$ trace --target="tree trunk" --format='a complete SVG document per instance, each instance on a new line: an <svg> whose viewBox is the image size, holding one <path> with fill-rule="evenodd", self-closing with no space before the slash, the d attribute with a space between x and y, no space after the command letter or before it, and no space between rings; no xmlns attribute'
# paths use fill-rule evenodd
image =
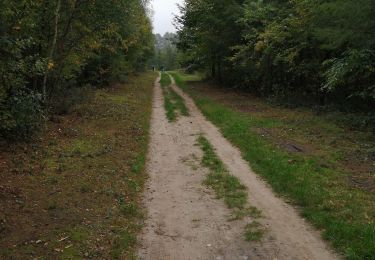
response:
<svg viewBox="0 0 375 260"><path fill-rule="evenodd" d="M47 71L46 72L43 79L42 92L44 101L46 101L47 98L46 89L48 75L49 73L48 72L50 68L50 64L52 63L53 59L54 51L56 46L58 34L58 25L60 13L61 4L61 0L57 0L57 4L55 12L54 32L54 35L50 51L48 57Z"/></svg>
<svg viewBox="0 0 375 260"><path fill-rule="evenodd" d="M216 62L215 55L212 51L211 56L211 76L214 80L216 77L217 72L216 69Z"/></svg>
<svg viewBox="0 0 375 260"><path fill-rule="evenodd" d="M222 69L221 62L221 58L218 58L217 62L218 72L218 79L221 83L222 77Z"/></svg>

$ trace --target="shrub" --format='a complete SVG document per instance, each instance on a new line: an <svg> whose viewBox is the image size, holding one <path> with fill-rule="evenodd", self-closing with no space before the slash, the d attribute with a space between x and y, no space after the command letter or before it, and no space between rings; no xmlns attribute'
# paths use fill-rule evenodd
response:
<svg viewBox="0 0 375 260"><path fill-rule="evenodd" d="M21 88L10 95L0 106L0 135L8 139L25 139L29 137L42 127L42 125L45 118L44 110L42 104L42 96L32 91L22 88Z"/></svg>

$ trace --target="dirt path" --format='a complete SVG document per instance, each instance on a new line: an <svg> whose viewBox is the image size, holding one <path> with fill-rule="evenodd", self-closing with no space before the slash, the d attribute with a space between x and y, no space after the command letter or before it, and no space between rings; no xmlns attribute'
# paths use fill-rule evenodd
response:
<svg viewBox="0 0 375 260"><path fill-rule="evenodd" d="M179 259L316 259L336 259L335 254L331 252L320 238L318 232L314 231L298 214L294 209L275 196L267 185L253 173L247 163L242 158L239 150L235 148L223 137L215 126L206 120L190 98L174 85L173 87L185 100L190 112L191 117L182 117L175 123L169 123L165 115L162 93L159 83L155 83L154 96L154 108L151 125L151 137L148 167L150 178L145 196L145 203L149 213L149 217L141 237L142 246L139 250L139 258L144 259ZM233 175L237 176L248 189L250 204L261 210L264 216L260 221L267 231L261 242L245 242L243 236L244 228L249 219L228 222L229 211L222 201L215 199L215 194L201 183L208 171L200 166L200 159L203 153L196 144L197 136L202 133L215 148L218 155Z"/></svg>

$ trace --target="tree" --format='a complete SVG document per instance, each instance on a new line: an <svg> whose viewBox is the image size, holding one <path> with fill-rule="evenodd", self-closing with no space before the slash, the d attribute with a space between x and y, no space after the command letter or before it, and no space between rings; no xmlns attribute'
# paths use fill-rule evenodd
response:
<svg viewBox="0 0 375 260"><path fill-rule="evenodd" d="M27 0L14 1L0 0L0 51L2 58L0 62L0 134L6 136L18 132L23 121L33 122L23 116L39 119L43 117L36 115L49 109L53 110L56 105L56 101L60 102L69 89L87 85L105 85L111 82L125 79L127 74L137 71L144 70L149 58L153 52L153 41L152 28L148 13L148 1L140 0L99 1L73 0L37 1ZM32 114L20 101L25 99L25 103L33 101L35 108ZM17 120L17 116L24 119ZM44 97L42 102L40 94Z"/></svg>
<svg viewBox="0 0 375 260"><path fill-rule="evenodd" d="M347 0L314 1L308 0L251 0L241 1L227 0L223 1L189 0L181 10L182 16L177 19L179 25L178 32L179 40L178 47L183 53L183 66L198 68L210 72L211 77L225 83L226 86L237 86L251 91L261 96L277 98L283 101L311 105L334 105L340 109L350 110L371 111L375 104L375 43L375 2L370 0L351 1Z"/></svg>
<svg viewBox="0 0 375 260"><path fill-rule="evenodd" d="M164 34L166 35L162 36L160 34L156 34L155 37L155 54L154 58L152 62L155 67L159 69L173 70L178 68L178 55L176 46L177 40L177 36L173 33L166 33Z"/></svg>

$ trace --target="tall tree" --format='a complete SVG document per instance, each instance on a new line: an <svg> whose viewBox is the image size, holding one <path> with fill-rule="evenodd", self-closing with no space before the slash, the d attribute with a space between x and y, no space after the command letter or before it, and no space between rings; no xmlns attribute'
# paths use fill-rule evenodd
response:
<svg viewBox="0 0 375 260"><path fill-rule="evenodd" d="M153 52L153 39L151 23L149 17L148 0L116 0L106 1L66 0L42 1L24 0L16 1L0 0L0 51L2 58L0 62L0 135L6 135L16 132L22 132L21 128L29 129L29 124L22 124L27 121L31 123L38 120L32 120L33 115L39 114L42 109L40 96L43 96L44 107L53 106L51 99L61 100L61 95L68 95L68 89L89 84L94 85L105 85L112 81L125 79L128 73L145 69L147 63Z"/></svg>
<svg viewBox="0 0 375 260"><path fill-rule="evenodd" d="M223 1L187 0L185 6L181 8L182 15L177 20L179 24L179 49L184 53L183 66L203 69L210 73L212 77L219 80L229 86L238 86L267 97L271 96L289 102L320 105L333 104L341 109L352 110L371 111L375 103L375 72L374 68L375 54L375 18L375 2L371 0L362 0L358 1L344 0L313 1L309 0L251 0L241 1L227 0Z"/></svg>

